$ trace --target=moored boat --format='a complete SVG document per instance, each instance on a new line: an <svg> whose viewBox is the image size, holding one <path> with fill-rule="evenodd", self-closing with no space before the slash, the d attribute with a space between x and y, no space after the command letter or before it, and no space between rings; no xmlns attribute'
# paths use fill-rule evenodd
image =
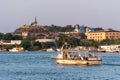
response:
<svg viewBox="0 0 120 80"><path fill-rule="evenodd" d="M102 58L97 56L97 55L95 54L91 55L93 54L89 54L86 56L81 56L81 54L80 53L76 55L72 56L74 55L71 55L70 48L65 46L68 46L68 44L65 44L61 49L61 50L58 54L57 56L53 56L52 58L56 60L56 64L70 65L98 65L102 63ZM68 49L63 49L64 47Z"/></svg>
<svg viewBox="0 0 120 80"><path fill-rule="evenodd" d="M49 48L45 50L48 52L55 52L55 50L53 48Z"/></svg>
<svg viewBox="0 0 120 80"><path fill-rule="evenodd" d="M24 48L22 47L16 48L18 47L13 47L15 48L9 49L9 52L19 52L24 51Z"/></svg>

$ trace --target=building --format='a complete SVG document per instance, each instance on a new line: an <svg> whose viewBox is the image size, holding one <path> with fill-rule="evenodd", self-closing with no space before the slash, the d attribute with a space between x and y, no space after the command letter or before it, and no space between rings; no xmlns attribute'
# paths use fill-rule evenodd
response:
<svg viewBox="0 0 120 80"><path fill-rule="evenodd" d="M99 41L107 39L115 39L113 40L118 39L120 38L120 31L116 31L112 30L113 31L97 31L91 32L87 31L86 35L88 40L92 40Z"/></svg>
<svg viewBox="0 0 120 80"><path fill-rule="evenodd" d="M55 39L37 39L34 41L39 42L55 42Z"/></svg>
<svg viewBox="0 0 120 80"><path fill-rule="evenodd" d="M22 37L24 38L30 35L29 34L28 32L27 32L22 32Z"/></svg>
<svg viewBox="0 0 120 80"><path fill-rule="evenodd" d="M81 25L83 26L79 26L78 24L74 26L74 32L79 33L85 33L86 31L87 26Z"/></svg>
<svg viewBox="0 0 120 80"><path fill-rule="evenodd" d="M0 40L0 45L20 45L22 41L23 40L2 40L1 42Z"/></svg>
<svg viewBox="0 0 120 80"><path fill-rule="evenodd" d="M31 26L37 26L38 25L37 21L37 17L35 15L35 21L31 23Z"/></svg>
<svg viewBox="0 0 120 80"><path fill-rule="evenodd" d="M105 45L99 46L98 51L111 52L120 52L120 44L116 45Z"/></svg>

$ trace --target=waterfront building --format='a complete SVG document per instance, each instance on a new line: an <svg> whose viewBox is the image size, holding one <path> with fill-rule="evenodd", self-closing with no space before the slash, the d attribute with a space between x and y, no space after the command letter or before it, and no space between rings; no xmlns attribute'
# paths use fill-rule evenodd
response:
<svg viewBox="0 0 120 80"><path fill-rule="evenodd" d="M34 41L39 42L55 42L55 39L37 39Z"/></svg>
<svg viewBox="0 0 120 80"><path fill-rule="evenodd" d="M20 45L22 41L23 40L2 40L1 42L0 40L0 45Z"/></svg>
<svg viewBox="0 0 120 80"><path fill-rule="evenodd" d="M95 32L86 31L86 35L88 40L92 40L99 41L107 39L114 39L115 40L120 38L120 31L110 30L112 31L93 31Z"/></svg>
<svg viewBox="0 0 120 80"><path fill-rule="evenodd" d="M107 52L120 52L120 44L116 45L105 45L99 46L98 51Z"/></svg>
<svg viewBox="0 0 120 80"><path fill-rule="evenodd" d="M98 47L101 48L102 48L106 50L109 49L115 50L116 49L120 49L120 44L116 45L103 45Z"/></svg>

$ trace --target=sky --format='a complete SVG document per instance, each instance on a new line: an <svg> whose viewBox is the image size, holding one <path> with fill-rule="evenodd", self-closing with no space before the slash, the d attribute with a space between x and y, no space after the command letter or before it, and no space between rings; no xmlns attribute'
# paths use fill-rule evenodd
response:
<svg viewBox="0 0 120 80"><path fill-rule="evenodd" d="M120 30L120 0L0 0L0 32L5 33L12 32L16 29L23 25L28 25L35 20L34 19L36 15L37 17L38 24L43 25L50 25L52 24L62 26L69 25L67 24L73 25L77 24L92 27L93 27L112 28L116 30Z"/></svg>

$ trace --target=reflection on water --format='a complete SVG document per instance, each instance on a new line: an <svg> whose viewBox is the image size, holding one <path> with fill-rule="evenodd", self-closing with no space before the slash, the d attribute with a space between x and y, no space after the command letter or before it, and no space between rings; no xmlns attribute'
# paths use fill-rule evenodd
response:
<svg viewBox="0 0 120 80"><path fill-rule="evenodd" d="M78 66L72 65L71 66L65 65L56 65L54 60L50 59L51 55L56 54L56 53L49 52L51 53L45 52L25 52L21 53L0 53L0 80L119 80L120 78L120 54L102 54L102 60L103 58L102 65L82 66Z"/></svg>

